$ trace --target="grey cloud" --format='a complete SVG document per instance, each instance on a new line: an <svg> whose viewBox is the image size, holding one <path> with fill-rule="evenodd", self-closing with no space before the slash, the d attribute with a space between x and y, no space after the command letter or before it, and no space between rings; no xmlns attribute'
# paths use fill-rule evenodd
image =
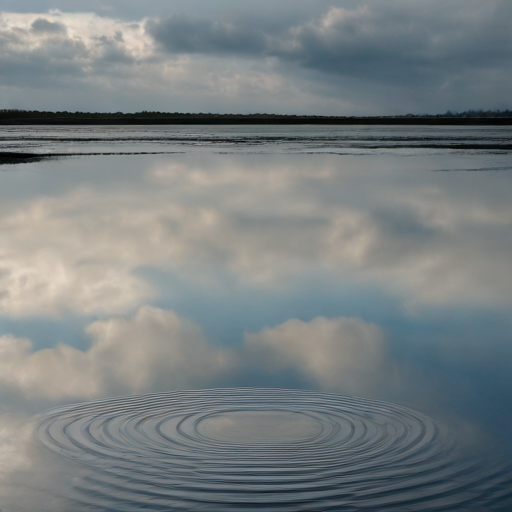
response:
<svg viewBox="0 0 512 512"><path fill-rule="evenodd" d="M426 81L441 84L448 78L467 69L488 69L507 62L512 55L512 36L509 29L511 14L500 2L490 2L483 5L458 3L442 7L436 2L412 6L401 1L388 5L371 3L352 9L333 7L320 17L297 25L278 23L262 18L240 18L232 22L206 20L177 16L161 20L154 19L147 22L146 31L166 50L173 53L234 54L256 57L273 57L324 73L395 83Z"/></svg>
<svg viewBox="0 0 512 512"><path fill-rule="evenodd" d="M512 53L512 38L509 31L500 30L492 13L492 7L476 9L465 15L457 12L427 10L421 7L404 9L402 5L391 10L382 6L348 11L332 9L321 23L316 22L297 29L295 48L283 56L296 60L305 66L329 72L356 74L393 79L398 76L427 77L435 78L454 69L458 71L466 67L488 67L509 58Z"/></svg>
<svg viewBox="0 0 512 512"><path fill-rule="evenodd" d="M109 38L106 36L102 36L97 39L101 57L97 59L100 63L128 65L134 63L135 59L129 53L123 45L123 36L121 32L116 32L114 38Z"/></svg>
<svg viewBox="0 0 512 512"><path fill-rule="evenodd" d="M25 51L23 47L18 49L14 43L9 47L4 47L2 58L3 84L16 86L22 83L25 88L34 86L41 87L50 86L66 87L68 80L75 82L84 77L83 60L87 58L88 52L82 41L65 38L48 38L39 47L29 52Z"/></svg>
<svg viewBox="0 0 512 512"><path fill-rule="evenodd" d="M258 27L254 28L243 23L238 25L221 21L196 20L186 16L174 16L163 20L154 19L147 22L146 29L149 34L168 51L179 53L202 53L207 54L228 53L257 55L264 51L267 45L265 32Z"/></svg>
<svg viewBox="0 0 512 512"><path fill-rule="evenodd" d="M211 0L160 0L146 0L142 2L138 0L22 0L2 0L2 10L9 12L46 12L52 9L58 9L64 12L73 12L77 13L94 12L129 21L135 19L141 19L146 16L158 16L172 12L193 16L200 12L203 16L213 16L220 13L232 13L249 12L254 16L270 10L274 18L280 18L284 16L299 19L309 18L313 14L321 12L334 2L339 2L339 0L316 0L312 2L308 0L261 0L254 2L235 0L225 0L212 2ZM357 0L343 0L343 3L357 4Z"/></svg>
<svg viewBox="0 0 512 512"><path fill-rule="evenodd" d="M32 23L31 27L34 32L61 33L65 32L66 28L63 24L56 22L52 22L44 18L39 18Z"/></svg>
<svg viewBox="0 0 512 512"><path fill-rule="evenodd" d="M85 20L67 19L71 34L64 23L57 22L53 23L41 17L23 27L16 24L16 19L11 19L8 12L4 17L5 21L4 25L0 30L0 54L4 79L1 85L26 89L33 88L44 90L73 88L77 86L90 88L109 79L121 81L124 77L120 71L121 66L127 72L136 61L122 30L115 30L115 21L106 24L107 29L112 28L110 35L97 35L88 33L86 18L94 22L98 17L84 14ZM127 31L134 30L133 27L127 27ZM119 23L120 29L125 27Z"/></svg>
<svg viewBox="0 0 512 512"><path fill-rule="evenodd" d="M314 8L299 2L296 11L293 3L283 0L289 9L240 5L234 9L214 9L201 2L173 9L173 16L158 16L150 9L151 18L131 18L125 22L117 18L83 13L71 16L63 12L46 16L34 14L27 15L23 24L18 16L2 13L3 24L0 33L4 86L14 86L7 93L13 100L5 107L42 109L41 101L23 92L30 87L37 87L40 97L53 88L66 89L69 85L81 89L90 109L97 109L99 101L104 101L110 110L161 109L163 104L186 111L313 113L323 114L362 115L416 112L440 112L450 110L509 108L509 91L512 79L508 64L512 58L511 11L506 2L495 0L483 3L471 0L442 3L437 0L415 3L398 0L387 2L315 2ZM86 55L78 55L71 61L60 52L65 40L69 46L80 40L86 45ZM50 101L61 109L77 110L72 96L64 106L62 97ZM115 102L100 99L112 92Z"/></svg>

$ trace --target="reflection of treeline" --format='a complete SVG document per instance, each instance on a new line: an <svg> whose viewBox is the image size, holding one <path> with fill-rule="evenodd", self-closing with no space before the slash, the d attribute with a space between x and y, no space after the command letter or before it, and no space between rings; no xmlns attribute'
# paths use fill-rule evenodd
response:
<svg viewBox="0 0 512 512"><path fill-rule="evenodd" d="M62 111L57 112L13 109L1 109L0 114L0 124L512 124L512 110L494 111L471 110L459 113L448 112L437 115L425 114L417 115L411 114L396 116L368 116L364 117L348 116L285 115L260 113L250 114L230 114L165 112L153 111L145 111L133 113L74 112Z"/></svg>

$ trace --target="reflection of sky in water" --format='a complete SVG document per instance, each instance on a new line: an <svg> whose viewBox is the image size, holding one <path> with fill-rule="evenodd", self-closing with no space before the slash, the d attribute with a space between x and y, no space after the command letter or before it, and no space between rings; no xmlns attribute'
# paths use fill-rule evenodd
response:
<svg viewBox="0 0 512 512"><path fill-rule="evenodd" d="M507 440L512 389L510 336L512 217L509 155L489 152L455 152L421 149L367 150L365 155L299 154L300 142L233 146L142 143L143 150L183 151L173 155L97 156L1 167L0 181L0 412L1 491L14 510L29 510L31 500L41 500L36 483L32 494L25 489L44 451L28 442L32 437L25 418L52 406L101 397L166 390L225 386L270 386L309 388L386 399L415 406L456 426L471 442L477 440L486 448ZM467 137L508 138L506 130L443 130L443 135L463 142ZM94 141L94 150L117 150L115 143ZM77 150L69 144L56 141L50 149L60 152ZM368 137L394 134L390 129L363 133ZM246 136L266 132L260 127L243 129ZM55 505L50 490L44 495L49 508ZM432 171L494 169L480 172L436 172ZM422 136L435 136L437 131L421 128ZM63 470L54 458L55 473ZM307 139L303 146L320 145ZM289 133L302 136L299 127ZM287 133L281 126L271 132Z"/></svg>

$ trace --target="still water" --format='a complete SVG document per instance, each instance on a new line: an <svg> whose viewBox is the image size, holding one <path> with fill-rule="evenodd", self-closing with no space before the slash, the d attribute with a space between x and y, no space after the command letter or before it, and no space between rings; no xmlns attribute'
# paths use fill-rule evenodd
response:
<svg viewBox="0 0 512 512"><path fill-rule="evenodd" d="M415 511L446 510L511 510L512 491L510 426L512 419L512 170L510 128L394 127L226 127L1 127L0 150L60 156L22 164L0 166L0 502L2 511L135 510Z"/></svg>

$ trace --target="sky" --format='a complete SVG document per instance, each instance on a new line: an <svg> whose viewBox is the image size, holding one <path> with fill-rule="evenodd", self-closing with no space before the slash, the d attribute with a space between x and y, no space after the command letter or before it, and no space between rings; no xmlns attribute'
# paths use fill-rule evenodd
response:
<svg viewBox="0 0 512 512"><path fill-rule="evenodd" d="M0 107L37 110L133 112L143 110L177 112L316 114L328 115L382 115L510 108L512 37L512 4L507 0L464 0L411 2L407 0L371 1L317 1L291 0L250 2L245 0L156 0L140 1L64 0L0 0Z"/></svg>

